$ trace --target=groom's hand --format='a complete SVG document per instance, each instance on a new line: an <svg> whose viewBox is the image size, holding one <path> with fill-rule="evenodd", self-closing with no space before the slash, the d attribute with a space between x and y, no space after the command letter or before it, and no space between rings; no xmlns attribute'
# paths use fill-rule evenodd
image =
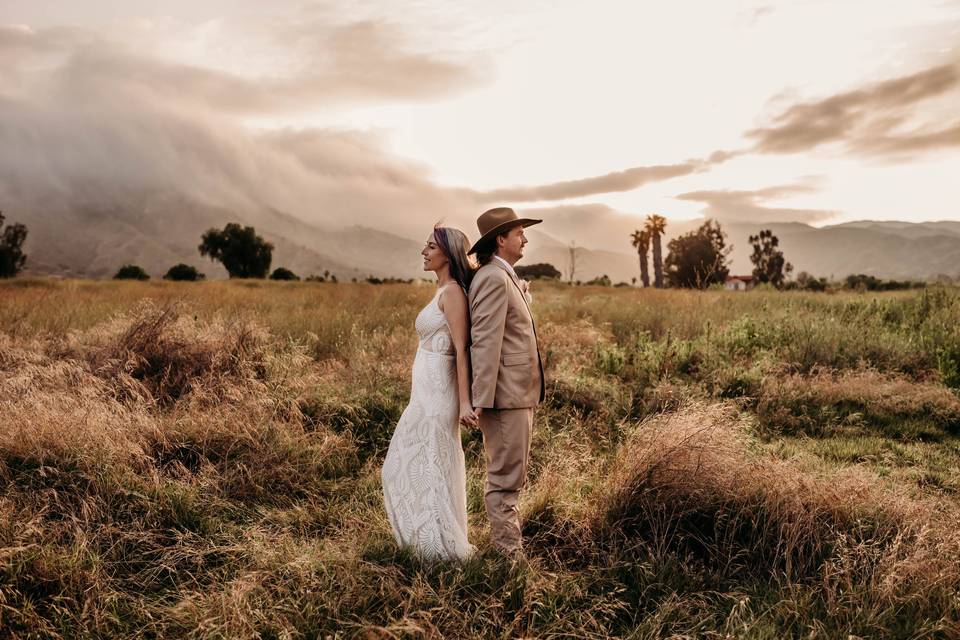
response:
<svg viewBox="0 0 960 640"><path fill-rule="evenodd" d="M468 405L463 407L459 419L460 424L472 428L478 428L479 425L475 410Z"/></svg>

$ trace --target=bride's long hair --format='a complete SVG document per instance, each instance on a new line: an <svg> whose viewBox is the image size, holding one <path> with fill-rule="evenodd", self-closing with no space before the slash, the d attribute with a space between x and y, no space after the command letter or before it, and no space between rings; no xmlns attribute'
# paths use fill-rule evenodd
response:
<svg viewBox="0 0 960 640"><path fill-rule="evenodd" d="M433 235L436 242L449 261L449 269L451 277L467 292L473 277L478 267L471 256L466 253L471 245L469 240L463 232L456 228L442 226L438 223L434 228Z"/></svg>

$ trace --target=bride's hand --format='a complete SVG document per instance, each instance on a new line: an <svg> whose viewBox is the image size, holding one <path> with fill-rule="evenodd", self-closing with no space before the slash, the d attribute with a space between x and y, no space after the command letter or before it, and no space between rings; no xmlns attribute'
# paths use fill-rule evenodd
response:
<svg viewBox="0 0 960 640"><path fill-rule="evenodd" d="M462 404L460 410L459 421L462 425L473 428L477 428L479 425L479 421L473 408L468 404Z"/></svg>

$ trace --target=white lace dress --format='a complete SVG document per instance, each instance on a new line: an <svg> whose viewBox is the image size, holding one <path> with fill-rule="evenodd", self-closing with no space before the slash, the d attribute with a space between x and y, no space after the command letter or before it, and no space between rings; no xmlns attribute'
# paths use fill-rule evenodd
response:
<svg viewBox="0 0 960 640"><path fill-rule="evenodd" d="M456 362L451 335L444 316L438 305L439 291L418 315L415 324L420 340L413 365L410 402L402 414L392 437L381 473L385 507L398 544L413 547L421 556L434 559L465 559L475 551L467 539L465 460L460 438Z"/></svg>

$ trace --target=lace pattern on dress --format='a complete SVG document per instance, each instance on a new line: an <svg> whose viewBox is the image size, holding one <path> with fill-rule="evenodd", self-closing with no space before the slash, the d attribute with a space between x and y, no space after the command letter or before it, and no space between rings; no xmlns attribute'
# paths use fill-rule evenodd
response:
<svg viewBox="0 0 960 640"><path fill-rule="evenodd" d="M440 290L418 315L414 324L419 337L419 346L414 360L410 401L400 418L391 440L381 473L385 506L397 544L412 546L423 557L446 559L464 559L475 551L467 539L465 461L460 438L455 353L446 320L438 305Z"/></svg>

